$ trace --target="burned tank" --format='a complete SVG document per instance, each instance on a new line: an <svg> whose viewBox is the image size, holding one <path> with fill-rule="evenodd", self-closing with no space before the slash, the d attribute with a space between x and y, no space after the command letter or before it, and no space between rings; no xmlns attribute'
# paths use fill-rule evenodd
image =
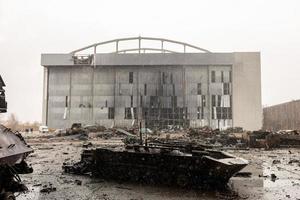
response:
<svg viewBox="0 0 300 200"><path fill-rule="evenodd" d="M5 89L4 91L5 84L0 74L0 113L5 113L7 110L7 103L5 97Z"/></svg>
<svg viewBox="0 0 300 200"><path fill-rule="evenodd" d="M19 174L32 173L32 168L26 163L25 159L29 154L33 152L33 150L25 141L19 132L14 132L8 128L0 124L0 199L8 200L9 199L15 199L14 193L23 191L27 190L26 186L22 184ZM6 112L7 108L7 104L5 100L5 96L3 88L5 85L0 75L0 112Z"/></svg>
<svg viewBox="0 0 300 200"><path fill-rule="evenodd" d="M230 154L220 151L202 148L201 146L195 146L188 144L166 144L168 143L161 144L153 143L148 145L134 144L129 144L122 148L113 149L105 148L99 148L86 150L82 153L82 157L80 162L73 165L67 165L63 166L66 172L81 174L91 172L93 176L108 179L113 179L125 181L136 181L150 183L156 183L170 185L178 185L182 187L193 186L203 186L224 187L232 176L234 175L246 166L249 162L241 158L238 158Z"/></svg>

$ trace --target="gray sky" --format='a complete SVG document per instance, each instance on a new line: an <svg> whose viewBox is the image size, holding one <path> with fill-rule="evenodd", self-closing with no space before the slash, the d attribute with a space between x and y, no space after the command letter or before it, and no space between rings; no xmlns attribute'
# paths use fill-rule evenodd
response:
<svg viewBox="0 0 300 200"><path fill-rule="evenodd" d="M7 85L6 90L9 112L16 113L20 121L41 121L43 72L40 62L40 53L67 53L75 49L97 42L124 37L139 36L160 37L187 42L214 52L255 51L261 51L262 81L262 97L263 105L271 105L300 98L300 11L300 1L294 0L195 0L178 1L174 0L106 0L87 0L83 1L67 0L25 0L0 0L0 73Z"/></svg>

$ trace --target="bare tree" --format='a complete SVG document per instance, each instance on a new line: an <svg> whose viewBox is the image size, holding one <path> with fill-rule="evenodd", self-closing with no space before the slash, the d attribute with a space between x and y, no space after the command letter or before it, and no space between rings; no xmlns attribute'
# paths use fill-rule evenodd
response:
<svg viewBox="0 0 300 200"><path fill-rule="evenodd" d="M6 124L7 127L13 129L11 130L16 130L18 127L19 123L15 114L13 113L11 114L9 115L11 116L9 116L7 121Z"/></svg>

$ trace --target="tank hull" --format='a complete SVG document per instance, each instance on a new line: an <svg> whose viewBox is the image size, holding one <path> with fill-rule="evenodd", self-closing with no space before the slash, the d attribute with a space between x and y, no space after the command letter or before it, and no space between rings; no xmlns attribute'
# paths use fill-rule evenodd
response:
<svg viewBox="0 0 300 200"><path fill-rule="evenodd" d="M247 161L219 151L196 151L189 153L184 153L180 152L176 154L172 154L173 151L167 153L163 153L159 151L155 153L150 151L130 151L126 150L122 151L117 151L106 149L96 149L92 151L93 159L92 171L95 176L97 176L108 179L117 179L127 181L137 181L167 184L176 184L180 186L195 185L203 185L203 184L216 186L226 184L233 175L245 167L248 163Z"/></svg>

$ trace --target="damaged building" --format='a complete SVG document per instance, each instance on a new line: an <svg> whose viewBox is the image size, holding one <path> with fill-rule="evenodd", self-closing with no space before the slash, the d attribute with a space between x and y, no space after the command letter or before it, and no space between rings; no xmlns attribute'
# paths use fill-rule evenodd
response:
<svg viewBox="0 0 300 200"><path fill-rule="evenodd" d="M239 126L247 130L256 130L262 127L261 82L260 53L254 52L214 53L202 48L182 42L159 38L136 37L118 39L94 44L68 53L41 54L41 64L44 68L43 123L52 128L63 128L70 127L72 123L93 124L98 124L108 127L129 127L141 123L145 126L153 128L184 127L197 127L208 126L222 129ZM104 45L109 45L114 50L108 51L102 51Z"/></svg>
<svg viewBox="0 0 300 200"><path fill-rule="evenodd" d="M296 100L294 101L288 102L263 108L263 125L264 129L276 131L279 130L300 130L300 100Z"/></svg>

